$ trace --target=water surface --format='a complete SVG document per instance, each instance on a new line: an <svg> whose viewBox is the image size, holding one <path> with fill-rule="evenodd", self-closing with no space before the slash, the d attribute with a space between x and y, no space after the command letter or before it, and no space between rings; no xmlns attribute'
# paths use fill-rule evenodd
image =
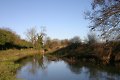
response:
<svg viewBox="0 0 120 80"><path fill-rule="evenodd" d="M116 68L112 67L101 67L98 65L93 65L89 64L85 65L85 63L79 62L74 63L70 63L64 60L60 60L54 61L49 60L45 57L42 58L44 59L39 59L33 58L24 62L23 66L17 71L17 76L15 76L19 79L28 80L120 80L120 76L119 69L117 70Z"/></svg>

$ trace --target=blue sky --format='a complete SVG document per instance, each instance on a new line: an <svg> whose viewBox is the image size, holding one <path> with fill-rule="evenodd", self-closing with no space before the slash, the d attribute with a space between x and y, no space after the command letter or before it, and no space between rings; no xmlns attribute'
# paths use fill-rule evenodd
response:
<svg viewBox="0 0 120 80"><path fill-rule="evenodd" d="M25 34L26 30L30 28L31 27L36 26L37 30L40 31L40 27L42 26L46 26L46 30L47 36L48 36L52 38L56 38L60 39L71 38L75 36L79 36L83 39L87 34L89 30L88 26L89 24L88 20L85 20L84 17L84 12L90 9L91 5L90 0L0 0L0 27L6 27L10 28L23 38L25 38Z"/></svg>

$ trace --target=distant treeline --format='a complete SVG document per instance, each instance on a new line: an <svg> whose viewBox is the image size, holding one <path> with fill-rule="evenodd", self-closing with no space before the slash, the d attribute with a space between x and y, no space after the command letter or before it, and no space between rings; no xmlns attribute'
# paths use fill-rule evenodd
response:
<svg viewBox="0 0 120 80"><path fill-rule="evenodd" d="M13 49L18 49L27 48L31 48L32 46L33 45L29 42L20 38L20 36L18 35L10 29L8 28L0 28L0 50Z"/></svg>
<svg viewBox="0 0 120 80"><path fill-rule="evenodd" d="M30 38L29 40L21 39L20 36L15 33L15 32L8 28L0 28L0 50L15 49L19 49L32 48L37 49L41 50L39 49L44 49L46 51L56 50L60 48L64 47L70 44L70 42L72 41L74 42L81 40L78 38L80 37L74 37L73 40L71 38L71 41L70 40L66 39L62 40L56 39L52 39L49 37L45 38L45 40L43 40L43 36L41 32L40 34L34 33L34 35L31 33L35 32L32 30L35 28L30 29L30 32L28 32L28 36L27 37L29 36ZM44 45L43 43L44 41Z"/></svg>
<svg viewBox="0 0 120 80"><path fill-rule="evenodd" d="M99 41L99 38L98 40L96 35L96 38L94 34L89 34L87 39L82 42L76 38L74 38L70 40L69 39L69 44L67 46L57 50L51 53L49 53L53 56L55 56L61 58L70 59L70 61L74 60L73 61L77 59L78 60L90 61L99 62L97 63L101 62L105 64L114 64L116 62L120 62L120 41Z"/></svg>

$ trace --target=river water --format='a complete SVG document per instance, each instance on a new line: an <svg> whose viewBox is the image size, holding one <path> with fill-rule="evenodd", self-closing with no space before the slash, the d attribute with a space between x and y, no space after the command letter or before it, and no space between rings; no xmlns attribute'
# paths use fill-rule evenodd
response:
<svg viewBox="0 0 120 80"><path fill-rule="evenodd" d="M16 78L22 80L20 79L25 80L120 80L120 72L119 68L108 66L103 66L90 64L79 62L81 61L77 62L71 63L64 60L55 60L57 61L48 60L48 58L46 57L44 57L41 59L32 58L28 60L23 60L22 65L23 65L17 72Z"/></svg>

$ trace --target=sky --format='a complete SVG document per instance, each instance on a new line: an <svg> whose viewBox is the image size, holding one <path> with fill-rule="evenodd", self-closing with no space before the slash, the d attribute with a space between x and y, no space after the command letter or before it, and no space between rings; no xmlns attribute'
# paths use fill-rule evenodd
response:
<svg viewBox="0 0 120 80"><path fill-rule="evenodd" d="M90 10L91 6L90 0L0 0L0 27L6 27L11 29L14 31L23 38L25 39L25 32L32 27L36 27L36 28L38 32L42 31L40 29L41 26L45 26L46 28L46 32L47 36L51 37L53 40L53 38L64 39L69 39L75 36L79 36L82 39L84 39L88 33L89 29L88 26L90 22L83 17L85 17L84 12L88 10Z"/></svg>

